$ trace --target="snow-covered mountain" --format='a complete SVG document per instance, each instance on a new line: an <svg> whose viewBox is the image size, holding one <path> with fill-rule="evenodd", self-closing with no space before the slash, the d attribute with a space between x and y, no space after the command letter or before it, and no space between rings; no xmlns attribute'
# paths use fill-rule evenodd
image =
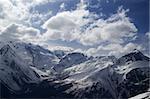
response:
<svg viewBox="0 0 150 99"><path fill-rule="evenodd" d="M140 51L135 49L136 50L134 50L128 54L123 56L124 57L119 58L116 64L118 65L122 65L129 64L136 61L145 61L143 60L148 61L149 61L149 58L143 55Z"/></svg>
<svg viewBox="0 0 150 99"><path fill-rule="evenodd" d="M144 92L146 93L142 93L136 96L135 96L128 99L150 99L150 92Z"/></svg>
<svg viewBox="0 0 150 99"><path fill-rule="evenodd" d="M95 72L101 70L110 66L114 63L115 63L116 59L114 56L102 56L104 57L100 57L92 58L80 64L72 66L73 67L66 68L63 72L63 74L69 74L69 78L67 78L71 80L72 79L79 80L83 79ZM89 74L90 72L91 74Z"/></svg>
<svg viewBox="0 0 150 99"><path fill-rule="evenodd" d="M24 60L21 59L21 56L20 58L14 50L13 52L13 49L8 45L4 45L0 50L0 83L6 86L7 86L8 89L15 92L21 91L25 90L23 91L27 90L26 87L27 84L35 83L39 83L40 81L40 79L35 75L34 71L33 71L29 68L29 64L28 66L24 61Z"/></svg>
<svg viewBox="0 0 150 99"><path fill-rule="evenodd" d="M54 70L58 71L56 72L61 72L65 69L69 67L71 67L78 64L85 62L87 60L87 56L85 56L85 55L81 53L73 52L74 53L70 53L64 56L54 68Z"/></svg>
<svg viewBox="0 0 150 99"><path fill-rule="evenodd" d="M123 56L118 59L114 56L110 56L88 57L82 53L76 52L65 52L61 50L54 51L50 51L41 47L37 45L30 44L18 42L10 42L4 43L0 42L0 82L5 90L6 87L8 94L13 93L10 97L21 97L36 98L41 97L50 98L55 97L60 98L58 97L71 98L104 98L119 99L132 97L137 95L148 91L150 78L149 75L150 70L149 63L149 58L145 56L139 51L135 50ZM38 91L36 90L42 90L42 94ZM20 92L24 92L20 94Z"/></svg>
<svg viewBox="0 0 150 99"><path fill-rule="evenodd" d="M69 77L64 80L68 81L72 81L75 82L74 86L67 90L68 93L73 93L76 97L83 98L89 98L87 97L94 98L111 98L115 99L122 98L126 98L131 97L140 93L143 92L147 91L149 87L149 80L150 82L149 74L150 70L149 65L149 58L143 55L141 52L134 51L118 59L117 60L113 58L109 59L109 57L104 57L105 61L104 62L103 58L96 60L98 59L93 59L79 65L68 68L64 70L64 73L67 74L69 73ZM116 60L116 63L115 61L111 60Z"/></svg>
<svg viewBox="0 0 150 99"><path fill-rule="evenodd" d="M43 47L36 45L34 45L30 43L28 44L29 43L15 42L9 41L11 42L4 42L6 43L1 42L0 46L8 44L6 45L8 45L21 57L24 61L30 65L34 66L39 69L43 71L44 71L51 68L52 67L59 62L60 59L55 55L56 54L48 50L43 48Z"/></svg>

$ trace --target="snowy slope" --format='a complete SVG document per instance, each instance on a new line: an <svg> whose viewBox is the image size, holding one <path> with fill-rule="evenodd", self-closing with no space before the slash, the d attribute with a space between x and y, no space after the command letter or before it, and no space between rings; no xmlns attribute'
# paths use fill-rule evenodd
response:
<svg viewBox="0 0 150 99"><path fill-rule="evenodd" d="M26 45L25 48L27 50L27 54L28 52L32 57L32 62L33 64L32 65L37 67L37 68L41 70L45 70L50 69L59 62L59 58L54 54L48 50L45 49L39 46L30 45Z"/></svg>
<svg viewBox="0 0 150 99"><path fill-rule="evenodd" d="M135 96L128 99L150 99L150 92L144 92L146 93L142 93L136 96Z"/></svg>
<svg viewBox="0 0 150 99"><path fill-rule="evenodd" d="M29 43L15 42L9 41L11 42L1 42L0 46L3 46L7 44L20 56L24 61L30 65L35 66L39 69L45 71L52 68L52 67L58 63L60 59L52 52L48 50L41 47L41 46L30 44L32 43L27 44Z"/></svg>
<svg viewBox="0 0 150 99"><path fill-rule="evenodd" d="M72 66L82 63L86 61L87 61L88 57L87 59L87 56L83 55L85 54L75 52L74 53L70 53L66 55L59 61L58 65L55 66L54 69L55 70L58 72L61 72L65 69Z"/></svg>
<svg viewBox="0 0 150 99"><path fill-rule="evenodd" d="M64 74L69 75L65 80L69 82L70 81L75 83L73 87L67 90L68 93L73 92L77 97L83 96L88 94L94 90L97 92L102 89L106 91L103 92L109 93L109 96L115 99L118 98L125 98L130 97L134 95L140 93L136 90L140 90L138 88L142 87L141 92L146 91L148 87L149 75L148 77L149 71L149 58L145 56L140 52L134 51L120 58L115 62L112 62L113 59L109 60L109 58L105 61L101 59L94 59L87 61L84 63L68 68L64 70ZM97 95L104 98L103 95L99 95L101 94ZM95 88L99 88L97 89L93 89L93 87ZM130 91L132 90L132 87L134 91ZM130 88L127 87L131 86L130 87ZM85 90L89 89L88 90L88 91ZM94 98L94 97L95 96L91 97ZM89 96L84 96L87 97ZM133 82L134 80L134 84Z"/></svg>
<svg viewBox="0 0 150 99"><path fill-rule="evenodd" d="M78 65L73 66L65 69L63 73L65 74L69 74L70 75L69 79L75 79L77 80L78 78L78 81L81 77L82 80L84 76L85 77L98 70L101 70L111 65L115 62L116 58L112 56L108 56L104 57L101 57L93 58L89 60Z"/></svg>
<svg viewBox="0 0 150 99"><path fill-rule="evenodd" d="M89 91L94 89L90 89L90 87L95 86L95 85L98 81L102 87L101 88L103 88L111 93L111 97L117 98L116 93L115 86L117 85L113 82L112 81L113 78L112 77L114 74L113 68L110 66L113 65L114 61L114 57L103 57L101 58L96 58L88 61L84 63L80 64L76 66L71 67L64 70L64 73L69 73L69 77L66 79L64 80L69 81L75 81L77 84L69 90L66 92L70 91L69 92L73 91L78 92L76 91L82 90L84 92L87 88L89 88L88 92ZM81 91L79 94L76 94L77 96L82 93ZM101 86L97 86L99 89L100 87ZM94 98L93 96L92 98ZM114 78L115 80L115 77Z"/></svg>
<svg viewBox="0 0 150 99"><path fill-rule="evenodd" d="M40 80L39 79L35 74L29 67L17 54L9 45L7 45L3 46L0 50L0 83L1 83L8 87L10 90L15 91L19 91L23 90L24 86L24 84L37 83L39 83Z"/></svg>

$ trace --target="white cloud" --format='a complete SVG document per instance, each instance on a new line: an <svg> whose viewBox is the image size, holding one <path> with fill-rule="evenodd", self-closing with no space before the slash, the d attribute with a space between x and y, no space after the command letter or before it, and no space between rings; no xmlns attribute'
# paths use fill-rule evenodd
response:
<svg viewBox="0 0 150 99"><path fill-rule="evenodd" d="M31 8L35 7L36 5L40 5L44 3L52 2L55 0L0 0L0 35L0 40L6 40L4 41L11 40L19 40L28 42L37 43L37 44L41 41L40 30L36 29L33 27L31 27L37 25L40 29L40 24L46 20L46 17L51 15L51 11L45 14L41 14L36 11L34 11L34 8L32 13L30 12Z"/></svg>
<svg viewBox="0 0 150 99"><path fill-rule="evenodd" d="M17 1L11 0L13 1L9 0L1 0L0 3L0 8L2 9L0 13L3 13L3 17L4 18L0 19L0 25L2 26L6 26L14 22L19 22L25 18L29 15L29 10L28 8L29 4L21 2L24 0L15 0Z"/></svg>
<svg viewBox="0 0 150 99"><path fill-rule="evenodd" d="M81 39L81 42L86 45L91 45L97 43L108 41L108 42L119 43L123 43L125 42L125 38L129 41L130 39L131 41L133 37L136 36L137 29L134 24L130 21L129 17L126 16L126 12L129 10L125 10L121 8L119 8L118 12L107 19L106 20L102 19L100 19L94 22L89 29L86 30L86 32ZM93 27L94 26L96 27Z"/></svg>
<svg viewBox="0 0 150 99"><path fill-rule="evenodd" d="M22 41L26 42L25 41L29 42L33 42L36 41L36 43L39 39L40 35L40 31L36 29L31 27L27 27L22 25L16 24L12 24L8 26L1 31L0 37L0 41Z"/></svg>
<svg viewBox="0 0 150 99"><path fill-rule="evenodd" d="M134 49L141 50L142 51L146 49L142 48L142 45L139 44L130 43L126 44L126 45L121 47L120 45L120 48L113 50L112 49L109 53L109 55L121 56L133 51Z"/></svg>
<svg viewBox="0 0 150 99"><path fill-rule="evenodd" d="M131 21L130 18L125 14L130 10L125 10L121 7L120 6L116 14L111 15L109 18L105 19L99 18L98 20L94 20L94 17L98 15L91 13L87 10L86 9L86 3L82 0L81 1L78 5L77 9L73 11L66 11L58 13L57 15L50 18L50 19L42 26L48 30L44 35L45 38L46 36L46 39L59 39L69 41L75 40L79 42L84 45L93 45L98 44L103 42L120 43L124 43L126 39L127 41L131 40L136 37L137 28L135 26Z"/></svg>
<svg viewBox="0 0 150 99"><path fill-rule="evenodd" d="M90 48L86 51L87 55L103 56L113 55L117 57L119 57L133 51L134 49L141 50L142 51L146 49L142 48L142 45L140 45L133 43L127 43L126 45L116 44L110 44L103 46L101 46L101 45L96 48Z"/></svg>
<svg viewBox="0 0 150 99"><path fill-rule="evenodd" d="M13 23L22 24L33 24L28 22L30 21L27 21L32 18L33 19L35 17L35 13L33 17L32 13L30 11L31 7L35 7L33 6L37 5L53 1L54 0L0 0L0 25L4 27L5 27Z"/></svg>
<svg viewBox="0 0 150 99"><path fill-rule="evenodd" d="M48 49L53 51L56 50L71 51L75 50L71 47L63 46L58 46L48 45L47 47Z"/></svg>
<svg viewBox="0 0 150 99"><path fill-rule="evenodd" d="M88 20L83 18L83 17L87 17L89 15L89 11L83 10L85 9L79 9L78 7L78 10L70 11L66 11L58 13L57 15L52 17L47 21L46 20L45 24L42 26L48 30L43 36L44 38L51 39L57 39L68 40L70 41L78 39L81 31L80 31L82 26L88 23L90 21Z"/></svg>

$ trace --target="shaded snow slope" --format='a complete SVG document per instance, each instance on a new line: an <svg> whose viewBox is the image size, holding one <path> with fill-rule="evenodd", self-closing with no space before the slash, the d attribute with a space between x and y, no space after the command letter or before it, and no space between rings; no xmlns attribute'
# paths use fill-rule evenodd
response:
<svg viewBox="0 0 150 99"><path fill-rule="evenodd" d="M13 91L17 91L24 90L21 88L23 88L25 84L34 83L38 83L39 81L38 77L35 74L29 67L30 66L26 64L17 54L9 45L7 45L3 46L0 50L0 83L4 84L6 86L11 90Z"/></svg>
<svg viewBox="0 0 150 99"><path fill-rule="evenodd" d="M59 61L58 66L57 64L54 68L57 72L61 72L65 69L72 66L82 63L86 61L87 61L88 57L87 59L87 56L83 55L85 54L75 52L74 53L70 53L66 55Z"/></svg>
<svg viewBox="0 0 150 99"><path fill-rule="evenodd" d="M9 41L11 42L1 42L0 46L3 46L7 44L8 45L21 57L24 61L30 65L34 66L39 69L45 71L52 68L52 67L58 63L60 59L52 52L48 50L41 47L41 46L30 44L32 43L27 44L29 43L15 42L13 42Z"/></svg>
<svg viewBox="0 0 150 99"><path fill-rule="evenodd" d="M109 57L103 57L93 58L89 60L78 65L73 66L65 69L63 73L65 74L69 74L70 75L69 79L73 79L78 80L76 79L80 80L78 79L84 79L84 77L88 76L95 72L103 69L107 67L112 65L115 61L113 61L117 59L116 58L111 56L107 56Z"/></svg>
<svg viewBox="0 0 150 99"><path fill-rule="evenodd" d="M150 99L150 92L144 92L146 93L142 93L136 96L135 96L128 99Z"/></svg>
<svg viewBox="0 0 150 99"><path fill-rule="evenodd" d="M96 90L96 93L101 90L103 89L104 93L109 93L109 96L115 99L118 98L125 98L130 97L145 91L149 87L149 83L150 79L148 73L149 75L149 58L145 56L140 52L135 51L124 56L123 56L114 62L107 57L108 58L104 58L106 61L103 60L103 58L99 59L94 59L90 60L78 65L65 69L63 74L65 75L69 75L65 80L67 81L76 82L73 87L68 90L67 92L73 92L76 96L80 97L81 96L83 98L85 94L87 98L88 96L87 94ZM103 97L104 99L103 95L98 94L98 97ZM140 90L139 88L141 87L142 89ZM127 87L131 86L130 87L130 88ZM91 97L94 98L94 97L95 96Z"/></svg>

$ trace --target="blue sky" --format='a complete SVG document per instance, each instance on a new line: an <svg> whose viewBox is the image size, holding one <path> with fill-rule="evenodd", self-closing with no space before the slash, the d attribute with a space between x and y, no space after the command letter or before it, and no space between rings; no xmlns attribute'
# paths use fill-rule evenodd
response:
<svg viewBox="0 0 150 99"><path fill-rule="evenodd" d="M0 0L0 40L6 40L23 41L30 42L41 45L50 49L58 49L62 48L68 50L66 49L71 49L75 51L79 51L84 52L90 55L114 55L119 56L131 51L136 48L148 55L148 43L150 35L149 34L149 0Z"/></svg>

